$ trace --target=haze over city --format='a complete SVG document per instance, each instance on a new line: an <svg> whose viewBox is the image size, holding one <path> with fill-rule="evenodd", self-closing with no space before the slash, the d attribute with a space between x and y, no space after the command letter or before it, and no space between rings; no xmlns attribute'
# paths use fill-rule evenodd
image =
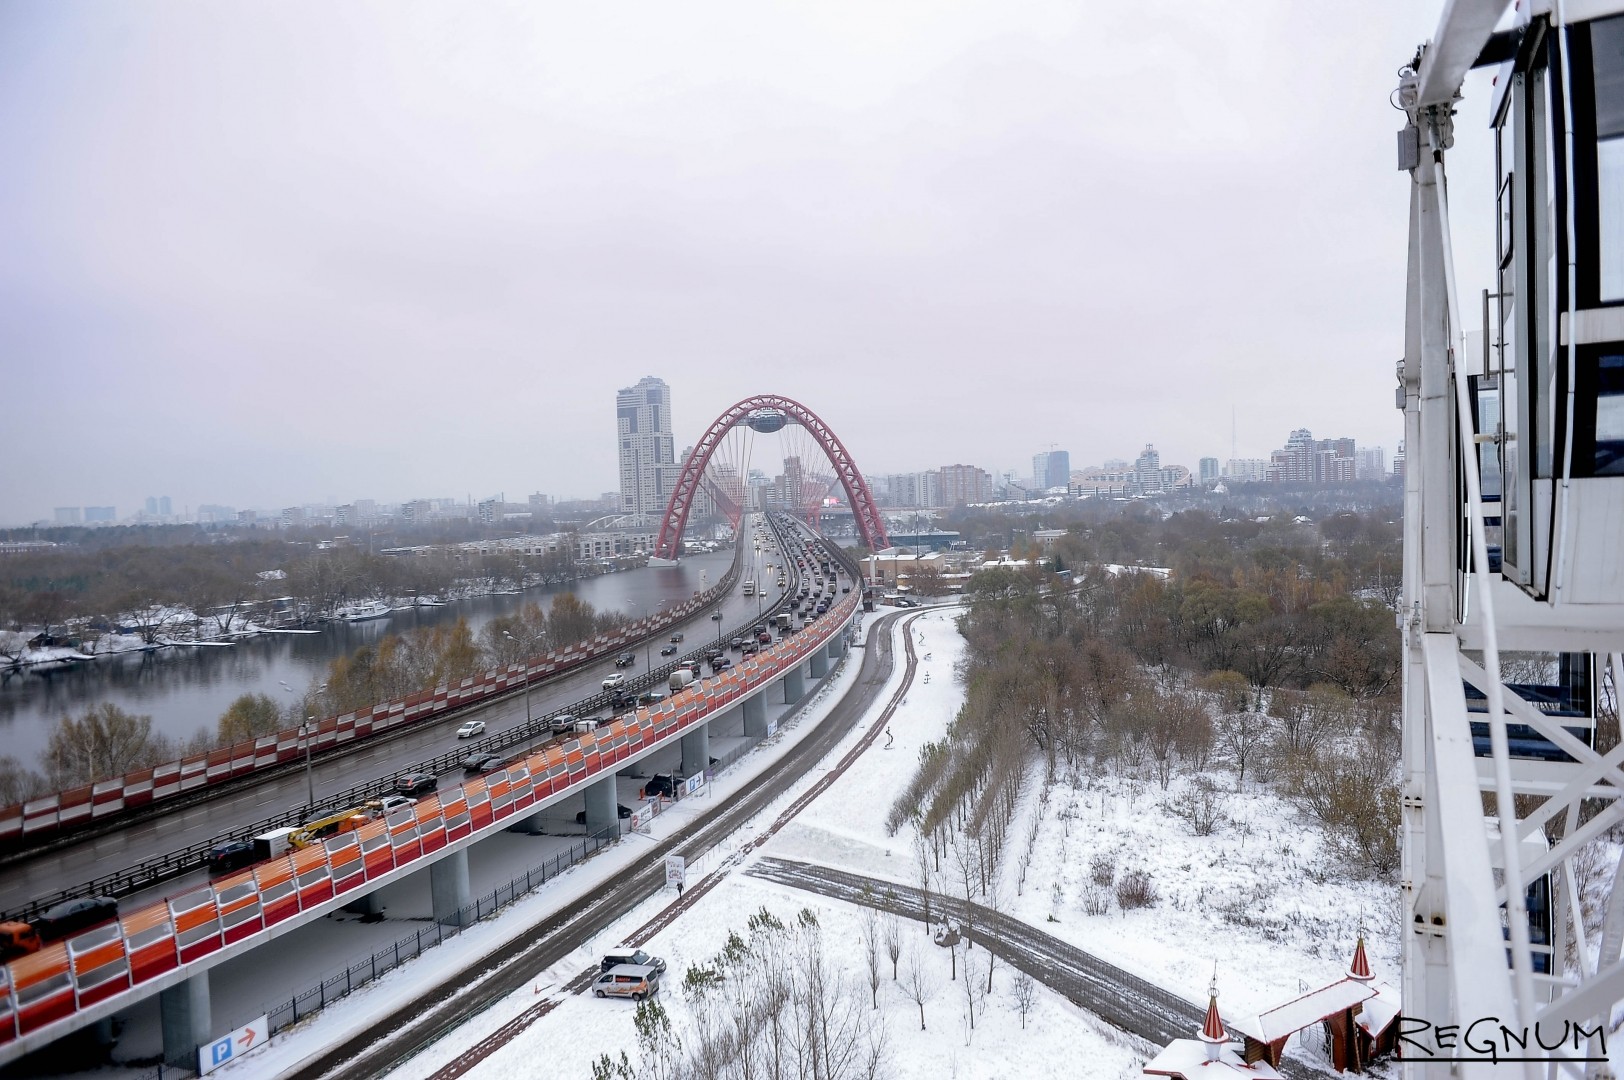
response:
<svg viewBox="0 0 1624 1080"><path fill-rule="evenodd" d="M276 506L321 498L596 494L616 487L611 401L616 390L652 373L671 383L678 448L747 392L784 392L822 413L869 473L905 472L957 461L1022 473L1035 449L1066 446L1076 467L1157 446L1166 462L1230 457L1232 413L1240 457L1264 457L1296 427L1394 450L1401 434L1390 391L1399 342L1405 185L1392 168L1391 70L1430 29L1429 15L1392 2L1329 34L1300 6L1080 10L1068 4L663 8L284 6L10 4L0 8L0 297L12 464L0 472L0 523L27 524L68 503L138 509L148 495L168 494L176 505Z"/></svg>

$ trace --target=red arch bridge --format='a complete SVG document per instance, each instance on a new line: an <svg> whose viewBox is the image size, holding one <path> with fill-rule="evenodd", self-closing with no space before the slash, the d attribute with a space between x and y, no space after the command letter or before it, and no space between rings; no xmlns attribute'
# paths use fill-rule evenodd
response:
<svg viewBox="0 0 1624 1080"><path fill-rule="evenodd" d="M778 430L790 422L801 426L824 451L849 501L859 535L870 550L877 551L889 546L885 525L867 485L849 452L830 427L807 407L788 397L774 394L760 394L743 399L724 411L709 427L687 459L663 515L654 553L656 558L671 560L679 556L687 519L695 497L700 492L708 465L725 437L737 427L750 427L765 433Z"/></svg>

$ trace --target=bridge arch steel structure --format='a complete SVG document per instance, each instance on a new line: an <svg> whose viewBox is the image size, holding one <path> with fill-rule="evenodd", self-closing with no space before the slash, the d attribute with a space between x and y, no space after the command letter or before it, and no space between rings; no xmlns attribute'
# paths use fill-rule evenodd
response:
<svg viewBox="0 0 1624 1080"><path fill-rule="evenodd" d="M734 428L746 423L752 414L765 410L774 410L806 429L824 450L850 502L858 531L867 546L876 551L890 545L885 525L866 483L850 454L829 426L807 407L787 397L773 394L760 394L745 398L724 411L709 427L685 462L662 519L654 553L656 558L675 559L680 553L682 537L694 497L700 489L705 470L721 441Z"/></svg>

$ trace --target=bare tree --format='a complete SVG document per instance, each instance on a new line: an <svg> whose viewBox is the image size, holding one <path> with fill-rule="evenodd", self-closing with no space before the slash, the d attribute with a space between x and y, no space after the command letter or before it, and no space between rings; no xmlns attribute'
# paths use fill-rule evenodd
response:
<svg viewBox="0 0 1624 1080"><path fill-rule="evenodd" d="M1269 720L1260 713L1249 711L1227 714L1219 724L1218 733L1219 745L1237 770L1237 788L1244 784L1247 765L1266 752L1269 735Z"/></svg>
<svg viewBox="0 0 1624 1080"><path fill-rule="evenodd" d="M173 756L173 747L152 732L152 716L130 714L109 702L88 709L81 717L62 716L50 734L44 759L48 779L57 791L156 764Z"/></svg>
<svg viewBox="0 0 1624 1080"><path fill-rule="evenodd" d="M1036 982L1029 973L1022 971L1015 976L1012 987L1015 1004L1021 1018L1022 1030L1026 1029L1028 1017L1036 1003Z"/></svg>
<svg viewBox="0 0 1624 1080"><path fill-rule="evenodd" d="M920 1012L921 1032L926 1030L925 1004L934 998L936 991L936 985L922 961L917 944L911 944L907 951L909 977L902 981L904 991L910 1000L918 1006Z"/></svg>
<svg viewBox="0 0 1624 1080"><path fill-rule="evenodd" d="M902 928L900 919L894 914L888 914L884 921L884 939L885 951L893 966L893 981L898 981L898 963L902 950Z"/></svg>
<svg viewBox="0 0 1624 1080"><path fill-rule="evenodd" d="M975 1028L976 1015L984 998L977 968L978 962L970 954L968 937L963 939L966 949L964 957L965 977L962 984L964 998L965 1016L968 1027L966 1042L969 1042ZM987 950L983 950L983 954L990 955Z"/></svg>
<svg viewBox="0 0 1624 1080"><path fill-rule="evenodd" d="M924 922L929 925L931 916L932 845L927 837L922 821L916 817L913 850L915 858L915 869L922 900Z"/></svg>
<svg viewBox="0 0 1624 1080"><path fill-rule="evenodd" d="M864 911L862 932L864 947L864 958L871 995L871 1008L877 1009L877 994L881 979L881 949L878 911L872 907L866 907Z"/></svg>

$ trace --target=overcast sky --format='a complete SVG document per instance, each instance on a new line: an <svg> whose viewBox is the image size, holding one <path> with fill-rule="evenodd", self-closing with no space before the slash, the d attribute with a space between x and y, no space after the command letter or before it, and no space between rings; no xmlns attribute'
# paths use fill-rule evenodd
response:
<svg viewBox="0 0 1624 1080"><path fill-rule="evenodd" d="M1295 426L1393 449L1402 430L1391 393L1401 345L1408 179L1394 169L1394 72L1433 30L1440 4L970 2L329 3L0 3L0 523L27 523L65 505L115 505L127 515L145 495L254 508L333 499L597 493L615 488L614 391L652 373L670 382L679 448L736 399L764 390L796 397L829 421L867 473L910 471L957 461L1027 474L1032 453L1058 445L1078 467L1156 444L1166 464L1229 456L1233 407L1241 456L1266 456ZM1461 215L1456 243L1465 300L1480 288L1491 214ZM1461 140L1486 145L1484 97L1468 91Z"/></svg>

